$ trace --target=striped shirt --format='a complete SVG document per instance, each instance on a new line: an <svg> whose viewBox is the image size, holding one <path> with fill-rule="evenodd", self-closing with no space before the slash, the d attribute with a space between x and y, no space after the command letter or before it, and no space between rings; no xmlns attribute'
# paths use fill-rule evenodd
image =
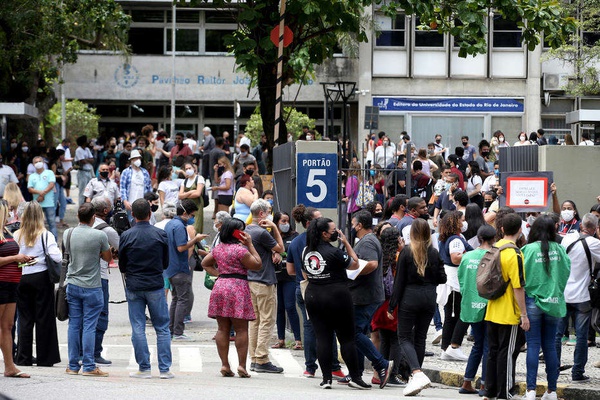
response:
<svg viewBox="0 0 600 400"><path fill-rule="evenodd" d="M13 263L6 264L0 267L0 282L19 283L21 278L21 268L19 268L17 262L11 262ZM0 258L5 257L13 256L19 254L19 246L10 234L5 233L5 240L0 242Z"/></svg>

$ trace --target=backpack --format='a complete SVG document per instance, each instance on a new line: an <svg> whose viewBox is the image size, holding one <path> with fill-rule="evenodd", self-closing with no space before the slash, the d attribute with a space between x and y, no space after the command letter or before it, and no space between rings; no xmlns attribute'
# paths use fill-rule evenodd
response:
<svg viewBox="0 0 600 400"><path fill-rule="evenodd" d="M123 232L124 232L131 228L131 225L126 211L124 210L120 201L117 201L115 205L115 212L112 218L112 226L120 237Z"/></svg>
<svg viewBox="0 0 600 400"><path fill-rule="evenodd" d="M508 243L498 247L494 246L485 253L478 266L476 280L478 294L483 298L490 300L494 300L499 298L505 293L510 281L505 281L502 275L501 258L501 251L512 247L519 256L520 250L514 243ZM517 257L518 261L519 275L522 280L523 275L523 263L521 257Z"/></svg>
<svg viewBox="0 0 600 400"><path fill-rule="evenodd" d="M368 204L374 201L374 189L369 183L361 182L359 186L359 190L357 196L355 200L355 204L359 207L364 207Z"/></svg>
<svg viewBox="0 0 600 400"><path fill-rule="evenodd" d="M201 196L203 203L203 207L206 208L209 204L210 201L209 197L206 192L206 185L204 185L203 190L202 188ZM196 178L195 183L197 186L198 177L197 175ZM186 177L184 184L185 185L186 185L188 180Z"/></svg>

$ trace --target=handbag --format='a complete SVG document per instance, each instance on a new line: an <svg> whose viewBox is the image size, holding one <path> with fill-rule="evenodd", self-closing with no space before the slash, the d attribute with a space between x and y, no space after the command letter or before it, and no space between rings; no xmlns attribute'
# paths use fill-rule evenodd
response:
<svg viewBox="0 0 600 400"><path fill-rule="evenodd" d="M355 202L356 206L360 207L364 207L368 204L374 201L374 188L370 184L365 182L361 182L359 186L359 190Z"/></svg>
<svg viewBox="0 0 600 400"><path fill-rule="evenodd" d="M64 283L66 277L68 266L70 262L70 239L74 228L69 231L66 239L66 243L63 247L63 257L60 276L59 284L55 292L55 312L56 316L59 321L66 321L69 317L69 309L67 300L66 287Z"/></svg>
<svg viewBox="0 0 600 400"><path fill-rule="evenodd" d="M51 256L47 252L43 233L41 239L46 265L48 272L50 283L55 284L60 281L62 263L53 260ZM46 230L46 242L48 233Z"/></svg>
<svg viewBox="0 0 600 400"><path fill-rule="evenodd" d="M207 289L212 290L217 279L217 276L213 276L206 272L205 274L204 285Z"/></svg>
<svg viewBox="0 0 600 400"><path fill-rule="evenodd" d="M192 254L188 260L188 266L189 266L191 270L200 272L204 270L201 264L202 261L200 257L197 252L197 246L195 245L192 250Z"/></svg>

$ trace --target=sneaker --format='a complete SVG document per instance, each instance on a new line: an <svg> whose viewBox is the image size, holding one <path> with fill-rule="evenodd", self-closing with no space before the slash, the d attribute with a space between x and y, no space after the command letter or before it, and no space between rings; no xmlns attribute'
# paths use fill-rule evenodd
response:
<svg viewBox="0 0 600 400"><path fill-rule="evenodd" d="M173 373L169 371L164 371L166 372L160 372L159 379L173 379L175 377Z"/></svg>
<svg viewBox="0 0 600 400"><path fill-rule="evenodd" d="M570 369L574 366L572 365L568 365L568 364L566 365L561 365L559 368L559 372L565 371Z"/></svg>
<svg viewBox="0 0 600 400"><path fill-rule="evenodd" d="M433 357L434 355L434 353L429 351L425 351L424 354L425 357Z"/></svg>
<svg viewBox="0 0 600 400"><path fill-rule="evenodd" d="M561 340L561 344L565 344L569 339L570 338L566 336L562 336Z"/></svg>
<svg viewBox="0 0 600 400"><path fill-rule="evenodd" d="M332 371L332 377L337 380L343 379L346 376L341 369L340 370Z"/></svg>
<svg viewBox="0 0 600 400"><path fill-rule="evenodd" d="M145 316L146 322L146 324L147 326L151 326L152 324L151 318L147 315Z"/></svg>
<svg viewBox="0 0 600 400"><path fill-rule="evenodd" d="M460 348L454 348L450 346L446 349L445 354L447 358L445 359L447 360L460 361L468 361L468 356L464 354Z"/></svg>
<svg viewBox="0 0 600 400"><path fill-rule="evenodd" d="M536 398L536 391L534 390L527 390L527 391L524 397L524 400L535 400Z"/></svg>
<svg viewBox="0 0 600 400"><path fill-rule="evenodd" d="M285 370L283 368L275 366L270 362L266 362L268 363L261 364L257 363L255 367L255 371L261 373L281 373Z"/></svg>
<svg viewBox="0 0 600 400"><path fill-rule="evenodd" d="M476 341L475 340L474 336L472 335L467 335L467 341L472 342Z"/></svg>
<svg viewBox="0 0 600 400"><path fill-rule="evenodd" d="M325 380L320 383L320 387L323 389L332 389L332 380Z"/></svg>
<svg viewBox="0 0 600 400"><path fill-rule="evenodd" d="M191 323L192 321L191 315L187 315L189 316L185 316L183 322L185 324Z"/></svg>
<svg viewBox="0 0 600 400"><path fill-rule="evenodd" d="M387 368L383 368L377 371L380 379L380 383L379 385L380 389L382 389L386 386L390 376L391 375L394 363L393 360L389 360Z"/></svg>
<svg viewBox="0 0 600 400"><path fill-rule="evenodd" d="M173 341L194 341L194 339L189 336L183 334L181 335L175 335L172 340Z"/></svg>
<svg viewBox="0 0 600 400"><path fill-rule="evenodd" d="M350 379L349 383L348 384L349 387L361 390L368 390L372 388L372 386L368 384L361 378L354 380Z"/></svg>
<svg viewBox="0 0 600 400"><path fill-rule="evenodd" d="M146 379L151 379L152 377L151 372L150 370L140 371L139 370L137 371L128 373L131 378Z"/></svg>
<svg viewBox="0 0 600 400"><path fill-rule="evenodd" d="M96 364L107 365L111 365L112 363L112 361L104 359L102 356L97 356L99 357L95 357L95 362Z"/></svg>
<svg viewBox="0 0 600 400"><path fill-rule="evenodd" d="M572 378L572 382L575 383L586 383L590 381L590 377L585 375L581 375L581 376L575 378L575 377Z"/></svg>
<svg viewBox="0 0 600 400"><path fill-rule="evenodd" d="M551 393L547 392L545 392L541 398L543 400L557 400L557 395L555 391Z"/></svg>
<svg viewBox="0 0 600 400"><path fill-rule="evenodd" d="M309 378L313 378L315 377L315 373L313 372L311 372L307 370L305 370L303 374L304 377ZM252 368L251 366L251 370L253 370Z"/></svg>
<svg viewBox="0 0 600 400"><path fill-rule="evenodd" d="M66 200L67 204L74 204L73 200L69 197L67 197Z"/></svg>
<svg viewBox="0 0 600 400"><path fill-rule="evenodd" d="M96 370L85 372L83 372L82 376L101 377L107 377L109 374L110 373L104 372L98 368L94 369Z"/></svg>
<svg viewBox="0 0 600 400"><path fill-rule="evenodd" d="M72 370L67 367L65 371L67 373L65 374L73 375L77 375L79 374L79 370Z"/></svg>
<svg viewBox="0 0 600 400"><path fill-rule="evenodd" d="M375 377L374 375L371 380L371 383L374 385L380 385L381 383L380 379Z"/></svg>
<svg viewBox="0 0 600 400"><path fill-rule="evenodd" d="M351 376L346 376L343 378L339 379L337 383L343 385L347 385L352 381L350 377Z"/></svg>
<svg viewBox="0 0 600 400"><path fill-rule="evenodd" d="M440 333L436 333L436 336L432 342L432 345L440 345L442 338L442 331L437 331Z"/></svg>
<svg viewBox="0 0 600 400"><path fill-rule="evenodd" d="M256 365L258 364L251 362L250 367L250 371L255 371ZM314 374L313 375L314 377Z"/></svg>
<svg viewBox="0 0 600 400"><path fill-rule="evenodd" d="M593 366L596 368L600 368L600 361L596 362Z"/></svg>
<svg viewBox="0 0 600 400"><path fill-rule="evenodd" d="M401 379L398 375L392 375L389 379L387 385L387 386L398 387L404 387L408 384L406 382Z"/></svg>
<svg viewBox="0 0 600 400"><path fill-rule="evenodd" d="M429 378L422 372L414 373L406 386L403 391L403 396L413 396L417 394L426 388L430 386L431 382Z"/></svg>
<svg viewBox="0 0 600 400"><path fill-rule="evenodd" d="M575 346L576 344L576 338L572 338L568 340L565 344L568 346Z"/></svg>

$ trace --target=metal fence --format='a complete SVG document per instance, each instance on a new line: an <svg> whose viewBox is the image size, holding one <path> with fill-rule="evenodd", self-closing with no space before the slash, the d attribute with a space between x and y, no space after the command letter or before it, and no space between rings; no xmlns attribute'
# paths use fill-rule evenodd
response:
<svg viewBox="0 0 600 400"><path fill-rule="evenodd" d="M274 202L274 211L285 211L290 212L295 205L296 172L295 147L294 142L289 142L278 146L273 149L273 175L274 183L273 188L275 201Z"/></svg>
<svg viewBox="0 0 600 400"><path fill-rule="evenodd" d="M537 145L528 145L526 146L508 147L500 149L499 164L500 172L514 172L518 171L537 172L539 164L538 147Z"/></svg>

